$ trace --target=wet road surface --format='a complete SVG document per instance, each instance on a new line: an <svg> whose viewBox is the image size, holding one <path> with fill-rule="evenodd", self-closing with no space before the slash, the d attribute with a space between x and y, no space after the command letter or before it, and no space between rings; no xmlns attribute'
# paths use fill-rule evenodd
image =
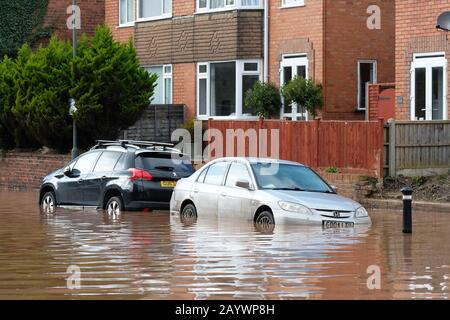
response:
<svg viewBox="0 0 450 320"><path fill-rule="evenodd" d="M214 218L208 218L182 222L178 216L170 216L167 212L149 213L140 212L126 213L118 218L113 218L100 211L91 209L79 210L58 208L55 215L41 214L36 202L36 193L0 192L0 299L244 299L448 299L450 291L450 213L414 212L414 234L405 236L401 232L401 212L372 211L373 226L341 230L324 230L320 227L302 226L276 226L274 230L259 230L251 223ZM380 289L370 290L367 285L368 279L373 273L367 274L368 267L371 272L380 270ZM377 288L377 278L371 277L368 283ZM74 277L79 270L81 278Z"/></svg>

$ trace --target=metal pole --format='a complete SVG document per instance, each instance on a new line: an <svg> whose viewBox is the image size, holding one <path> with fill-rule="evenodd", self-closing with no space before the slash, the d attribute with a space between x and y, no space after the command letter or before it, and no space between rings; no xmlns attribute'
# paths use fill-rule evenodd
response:
<svg viewBox="0 0 450 320"><path fill-rule="evenodd" d="M74 159L78 156L77 137L77 130L76 123L75 119L72 113L73 121L73 147L71 153L72 159ZM77 21L75 21L76 17L75 12L72 12L73 16L72 28L73 34L73 56L74 60L77 54L77 32L76 25ZM73 10L75 10L75 7L77 3L76 0L72 0ZM75 104L75 100L73 100L74 106Z"/></svg>
<svg viewBox="0 0 450 320"><path fill-rule="evenodd" d="M413 191L410 187L406 187L401 190L401 191L403 195L403 233L408 233L408 234L412 233L412 197Z"/></svg>

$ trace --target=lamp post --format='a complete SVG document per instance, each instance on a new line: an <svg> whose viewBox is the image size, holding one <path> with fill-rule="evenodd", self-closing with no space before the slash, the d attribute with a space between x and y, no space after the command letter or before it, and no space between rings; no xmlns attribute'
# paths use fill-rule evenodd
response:
<svg viewBox="0 0 450 320"><path fill-rule="evenodd" d="M72 159L74 159L78 156L77 135L77 131L76 122L74 116L74 114L77 110L76 106L76 102L74 98L70 98L69 102L70 106L69 113L72 117L73 121L73 147L71 153ZM77 54L77 33L76 22L78 21L74 20L77 18L75 13L76 0L72 0L72 14L73 18L72 22L73 42L73 58L74 60Z"/></svg>

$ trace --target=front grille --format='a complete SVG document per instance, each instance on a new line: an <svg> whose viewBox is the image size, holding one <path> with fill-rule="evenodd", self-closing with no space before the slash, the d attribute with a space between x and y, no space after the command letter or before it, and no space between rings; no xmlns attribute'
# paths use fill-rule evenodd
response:
<svg viewBox="0 0 450 320"><path fill-rule="evenodd" d="M321 209L316 209L316 212L322 216L325 217L337 219L344 219L349 218L353 216L353 211L332 210Z"/></svg>

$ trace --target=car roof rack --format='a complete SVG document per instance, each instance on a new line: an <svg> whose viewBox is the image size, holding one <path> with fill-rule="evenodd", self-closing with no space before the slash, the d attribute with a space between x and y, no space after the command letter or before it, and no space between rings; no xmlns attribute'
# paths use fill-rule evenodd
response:
<svg viewBox="0 0 450 320"><path fill-rule="evenodd" d="M169 143L156 142L148 141L126 140L97 140L97 143L91 150L97 149L101 147L114 146L119 146L124 147L124 148L128 146L133 147L144 148L151 147L162 147L164 151L165 149L177 150L173 148L175 144Z"/></svg>

